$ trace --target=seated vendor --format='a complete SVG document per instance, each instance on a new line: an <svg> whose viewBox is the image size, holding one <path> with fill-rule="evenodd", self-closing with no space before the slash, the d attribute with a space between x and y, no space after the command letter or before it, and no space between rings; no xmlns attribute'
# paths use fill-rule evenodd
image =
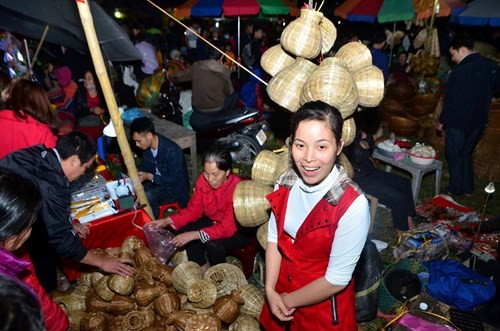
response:
<svg viewBox="0 0 500 331"><path fill-rule="evenodd" d="M344 152L347 157L353 166L354 172L353 180L358 184L365 193L377 197L380 203L391 209L394 227L399 231L406 231L414 227L413 218L416 214L415 205L412 194L411 183L407 178L386 172L376 168L372 155L375 145L373 135L377 130L368 119L370 115L366 113L370 110L365 110L354 114L355 122L358 129L355 139L350 145L344 148Z"/></svg>
<svg viewBox="0 0 500 331"><path fill-rule="evenodd" d="M202 162L203 166L203 172L196 181L194 193L186 208L171 216L154 222L156 227L162 227L169 226L175 230L177 235L172 241L177 247L185 247L189 260L198 263L205 270L209 267L226 261L226 252L248 246L249 238L242 231L238 231L238 224L235 218L233 206L233 196L236 185L242 180L232 172L232 159L228 147L222 144L216 144L208 148L204 155ZM208 259L208 264L205 256L205 252Z"/></svg>
<svg viewBox="0 0 500 331"><path fill-rule="evenodd" d="M134 120L130 127L130 135L136 146L143 150L142 161L139 166L139 177L142 182L150 205L156 218L158 218L160 205L167 203L177 202L181 207L185 207L187 203L189 195L189 182L185 158L182 150L176 143L165 137L156 133L153 122L149 118L143 117Z"/></svg>

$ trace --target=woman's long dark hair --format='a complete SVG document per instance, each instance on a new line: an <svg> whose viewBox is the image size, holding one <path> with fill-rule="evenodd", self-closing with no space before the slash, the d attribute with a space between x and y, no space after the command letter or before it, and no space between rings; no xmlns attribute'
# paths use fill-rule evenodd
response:
<svg viewBox="0 0 500 331"><path fill-rule="evenodd" d="M4 242L12 236L21 234L32 226L42 205L42 197L40 191L31 181L8 169L4 168L0 168L0 242Z"/></svg>

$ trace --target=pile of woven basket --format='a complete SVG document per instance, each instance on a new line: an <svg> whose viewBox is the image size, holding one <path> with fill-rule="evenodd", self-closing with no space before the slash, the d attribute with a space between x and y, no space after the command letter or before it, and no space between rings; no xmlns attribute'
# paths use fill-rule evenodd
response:
<svg viewBox="0 0 500 331"><path fill-rule="evenodd" d="M232 264L224 263L209 268L204 274L197 263L188 261L185 252L173 256L174 266L162 265L153 255L141 239L132 236L125 239L120 249L116 252L117 256L129 258L134 261L135 273L134 277L123 277L116 275L106 275L99 272L86 273L82 274L75 289L69 293L58 295L54 299L65 311L70 321L70 330L180 330L187 331L228 329L233 330L259 330L258 318L264 302L263 293L254 286L248 283L241 269Z"/></svg>
<svg viewBox="0 0 500 331"><path fill-rule="evenodd" d="M339 49L335 57L324 58L318 66L313 62L319 55L329 52L336 39L336 29L333 23L320 12L309 8L302 8L300 17L289 24L282 33L279 44L272 47L265 52L261 59L262 68L272 76L267 87L267 92L271 99L282 107L292 112L296 112L300 106L307 102L320 100L338 109L344 120L342 136L346 147L355 139L356 127L352 116L359 106L376 107L384 96L384 80L382 72L372 64L371 52L364 44L357 42L348 43ZM265 249L270 208L265 196L271 192L277 179L292 167L288 142L278 155L269 151L262 151L257 157L252 168L252 181L241 181L236 188L233 198L233 204L237 221L244 227L258 227L257 236L260 243ZM345 169L351 177L354 170L345 155L341 154L337 160Z"/></svg>

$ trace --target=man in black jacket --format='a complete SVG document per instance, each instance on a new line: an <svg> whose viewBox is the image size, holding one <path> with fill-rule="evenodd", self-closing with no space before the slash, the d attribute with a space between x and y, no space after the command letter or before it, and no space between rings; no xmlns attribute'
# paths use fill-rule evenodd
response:
<svg viewBox="0 0 500 331"><path fill-rule="evenodd" d="M176 143L165 137L156 133L154 123L148 117L142 117L134 120L130 127L130 134L137 147L143 150L142 161L139 166L139 177L143 184L144 189L150 205L156 218L159 218L159 205L167 203L178 202L180 207L185 207L189 198L189 182L186 163L182 149Z"/></svg>
<svg viewBox="0 0 500 331"><path fill-rule="evenodd" d="M452 60L457 64L450 75L446 84L444 99L444 105L437 127L438 133L446 129L445 148L450 177L448 190L449 194L458 196L472 194L473 188L473 165L472 154L487 127L489 107L494 93L498 92L500 87L500 72L496 63L485 58L473 51L474 45L473 39L467 35L458 35L452 41L450 49Z"/></svg>
<svg viewBox="0 0 500 331"><path fill-rule="evenodd" d="M71 197L70 183L80 177L93 164L96 151L95 143L82 133L74 131L65 136L58 141L55 148L47 148L43 145L38 145L16 151L0 160L0 166L11 169L22 176L29 179L39 187L43 197L43 206L37 222L35 222L31 236L26 243L38 277L45 290L50 293L57 288L57 267L59 263L59 256L97 267L109 273L116 273L123 276L133 275L134 271L132 267L126 264L133 262L127 259L97 255L84 247L80 238L85 238L89 233L89 228L83 224L73 224L69 212Z"/></svg>

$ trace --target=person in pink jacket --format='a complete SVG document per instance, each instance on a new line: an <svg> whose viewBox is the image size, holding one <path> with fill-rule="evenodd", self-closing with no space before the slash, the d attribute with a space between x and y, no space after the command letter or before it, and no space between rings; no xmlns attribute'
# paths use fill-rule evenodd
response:
<svg viewBox="0 0 500 331"><path fill-rule="evenodd" d="M57 128L59 123L53 111L49 100L45 92L41 86L29 80L22 79L17 81L12 82L5 92L7 98L5 102L5 106L0 110L0 130L2 137L2 142L0 145L0 159L13 151L39 144L43 144L50 148L54 148L57 140Z"/></svg>
<svg viewBox="0 0 500 331"><path fill-rule="evenodd" d="M39 301L42 309L46 331L63 331L69 329L69 321L63 310L50 298L41 285L36 275L32 264L26 252L23 248L23 244L31 234L32 226L36 219L42 205L42 195L35 185L23 177L5 168L0 168L0 273L26 284Z"/></svg>
<svg viewBox="0 0 500 331"><path fill-rule="evenodd" d="M215 144L206 151L203 158L203 172L197 179L193 195L186 208L181 210L176 214L154 221L157 227L169 226L177 232L172 242L178 247L185 247L189 260L196 262L204 269L220 263L226 262L226 252L248 246L249 240L238 228L233 209L233 195L236 185L242 180L232 172L232 161L229 148L221 144Z"/></svg>

